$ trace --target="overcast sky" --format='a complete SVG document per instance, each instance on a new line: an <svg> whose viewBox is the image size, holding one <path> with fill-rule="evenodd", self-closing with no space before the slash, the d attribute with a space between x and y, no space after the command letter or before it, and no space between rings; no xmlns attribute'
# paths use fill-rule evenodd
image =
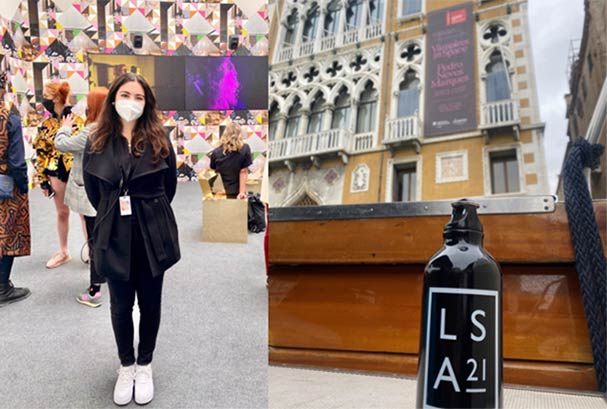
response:
<svg viewBox="0 0 607 409"><path fill-rule="evenodd" d="M566 110L564 96L568 91L568 80L566 76L567 69L570 40L581 39L584 15L583 0L528 0L528 11L534 61L540 108L540 119L546 123L545 136L545 149L550 188L550 193L555 193L556 187L566 145L568 139L566 133L567 122L565 118Z"/></svg>

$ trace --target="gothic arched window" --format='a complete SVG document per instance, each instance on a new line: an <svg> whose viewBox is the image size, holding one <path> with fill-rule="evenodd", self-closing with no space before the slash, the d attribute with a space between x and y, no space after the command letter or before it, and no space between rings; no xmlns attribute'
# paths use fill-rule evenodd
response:
<svg viewBox="0 0 607 409"><path fill-rule="evenodd" d="M332 120L332 124L331 129L349 129L350 114L351 104L350 100L350 96L346 88L343 86L335 100L335 107Z"/></svg>
<svg viewBox="0 0 607 409"><path fill-rule="evenodd" d="M318 4L314 3L307 15L306 20L304 24L303 35L304 42L312 41L316 36L317 29L318 23L318 17L319 9Z"/></svg>
<svg viewBox="0 0 607 409"><path fill-rule="evenodd" d="M369 5L369 11L367 20L367 24L373 24L381 21L383 16L384 0L370 0Z"/></svg>
<svg viewBox="0 0 607 409"><path fill-rule="evenodd" d="M295 43L298 23L299 19L298 10L294 8L293 10L287 19L287 23L285 29L284 45L292 45Z"/></svg>
<svg viewBox="0 0 607 409"><path fill-rule="evenodd" d="M339 18L341 10L341 4L340 0L334 0L329 3L327 9L327 13L325 17L324 30L326 35L331 35L337 33L339 29Z"/></svg>
<svg viewBox="0 0 607 409"><path fill-rule="evenodd" d="M493 102L512 98L511 96L509 75L506 64L500 52L497 50L491 54L489 64L485 67L486 73L486 102Z"/></svg>
<svg viewBox="0 0 607 409"><path fill-rule="evenodd" d="M288 113L287 121L286 126L285 138L288 138L297 136L300 117L301 115L301 108L302 106L299 98L295 98L295 99Z"/></svg>
<svg viewBox="0 0 607 409"><path fill-rule="evenodd" d="M322 124L324 115L324 110L325 100L320 92L314 97L314 103L312 104L309 119L307 132L308 134L321 132L322 128Z"/></svg>
<svg viewBox="0 0 607 409"><path fill-rule="evenodd" d="M357 118L356 133L364 133L376 131L376 121L378 93L371 81L368 81L361 95L357 113Z"/></svg>
<svg viewBox="0 0 607 409"><path fill-rule="evenodd" d="M268 136L269 140L273 140L277 139L277 137L276 133L279 120L278 117L279 110L278 108L278 104L275 102L273 102L270 108L269 115L269 128L268 130L269 134Z"/></svg>
<svg viewBox="0 0 607 409"><path fill-rule="evenodd" d="M405 74L403 80L399 85L398 100L398 117L401 118L415 115L419 110L419 89L420 81L415 71L413 70L408 70Z"/></svg>
<svg viewBox="0 0 607 409"><path fill-rule="evenodd" d="M346 22L349 29L354 28L359 26L362 20L363 0L351 0L348 5L346 12Z"/></svg>

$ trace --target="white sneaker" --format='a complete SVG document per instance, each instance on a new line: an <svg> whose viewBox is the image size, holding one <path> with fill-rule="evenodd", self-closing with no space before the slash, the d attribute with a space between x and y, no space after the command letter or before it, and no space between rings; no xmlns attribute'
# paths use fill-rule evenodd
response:
<svg viewBox="0 0 607 409"><path fill-rule="evenodd" d="M140 405L145 405L152 401L154 395L154 391L153 376L151 364L141 366L137 365L135 377L135 402Z"/></svg>
<svg viewBox="0 0 607 409"><path fill-rule="evenodd" d="M135 377L135 365L131 365L127 367L121 366L118 371L118 377L115 385L114 392L114 402L116 405L123 406L128 404L131 402L133 395L133 385Z"/></svg>

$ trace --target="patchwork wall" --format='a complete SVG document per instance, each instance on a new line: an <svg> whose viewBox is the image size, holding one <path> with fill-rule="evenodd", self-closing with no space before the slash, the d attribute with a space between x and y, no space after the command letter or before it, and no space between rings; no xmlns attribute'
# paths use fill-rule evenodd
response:
<svg viewBox="0 0 607 409"><path fill-rule="evenodd" d="M164 1L154 0L1 0L0 5L0 67L10 72L10 85L12 92L6 96L6 102L14 104L22 115L28 158L32 155L31 143L42 120L50 114L41 105L43 85L49 82L67 81L71 84L73 109L77 115L84 116L87 94L90 88L89 55L104 54L118 58L122 55L195 56L266 56L268 52L268 37L267 0ZM199 157L200 143L187 144L196 137L212 145L219 137L221 128L231 120L237 120L243 125L247 136L256 136L264 142L267 138L267 110L213 111L168 111L163 111L164 123L170 130L181 161L196 162ZM238 40L236 49L231 49L229 43ZM135 47L137 40L141 42L140 47ZM188 146L199 147L189 151Z"/></svg>

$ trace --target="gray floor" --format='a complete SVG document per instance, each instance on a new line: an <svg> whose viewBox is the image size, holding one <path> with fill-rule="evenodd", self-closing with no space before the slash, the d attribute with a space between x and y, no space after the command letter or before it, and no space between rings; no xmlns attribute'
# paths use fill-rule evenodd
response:
<svg viewBox="0 0 607 409"><path fill-rule="evenodd" d="M416 380L410 377L398 376L384 376L380 375L276 366L271 366L269 372L269 409L387 409L391 408L406 409L415 407L416 393ZM607 409L607 402L597 394L578 394L532 389L504 387L504 409Z"/></svg>
<svg viewBox="0 0 607 409"><path fill-rule="evenodd" d="M263 253L263 234L249 234L249 244L201 243L201 206L199 185L194 182L179 184L177 195L173 205L179 223L182 260L166 274L163 298L163 315L154 362L156 396L149 408L267 408L267 299ZM70 250L75 260L55 270L45 270L45 262L58 248L55 225L55 211L52 202L44 198L38 189L30 194L32 234L32 256L16 259L12 277L16 285L29 287L34 294L26 300L0 309L0 408L92 408L113 407L112 391L118 365L107 301L101 308L93 309L77 304L73 298L88 285L87 267L78 259L83 240L79 218L73 214L71 219Z"/></svg>

